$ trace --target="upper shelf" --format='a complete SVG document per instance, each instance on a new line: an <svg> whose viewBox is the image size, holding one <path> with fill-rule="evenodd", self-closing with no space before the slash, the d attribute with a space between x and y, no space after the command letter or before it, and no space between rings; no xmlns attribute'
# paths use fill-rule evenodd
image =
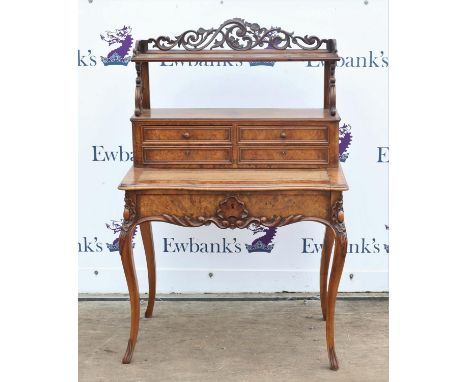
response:
<svg viewBox="0 0 468 382"><path fill-rule="evenodd" d="M336 40L332 39L321 39L315 36L295 36L293 32L288 32L278 27L264 28L255 23L249 23L239 17L223 22L218 28L192 30L188 30L173 38L163 36L137 41L132 59L135 62L191 61L328 61L335 62L341 60L337 53ZM213 50L219 48L224 48L225 44L229 49Z"/></svg>
<svg viewBox="0 0 468 382"><path fill-rule="evenodd" d="M339 61L340 59L337 53L331 53L323 49L312 51L307 51L298 49L284 50L264 50L257 49L249 51L233 51L229 50L207 51L190 51L176 50L168 52L167 51L149 50L144 53L137 53L132 57L132 61L137 62L167 62L182 61L186 62L203 61L240 61L244 62L261 61Z"/></svg>
<svg viewBox="0 0 468 382"><path fill-rule="evenodd" d="M336 39L321 39L313 35L295 36L293 32L288 32L279 27L264 28L255 23L249 23L239 17L223 22L218 28L192 30L188 30L173 38L162 36L145 40L138 40L135 44L133 59L137 74L135 92L135 107L134 118L148 114L151 107L149 81L149 67L148 62L181 61L192 62L209 61L324 61L323 110L331 118L339 118L336 114L336 105L335 74L336 63L340 58L337 53Z"/></svg>

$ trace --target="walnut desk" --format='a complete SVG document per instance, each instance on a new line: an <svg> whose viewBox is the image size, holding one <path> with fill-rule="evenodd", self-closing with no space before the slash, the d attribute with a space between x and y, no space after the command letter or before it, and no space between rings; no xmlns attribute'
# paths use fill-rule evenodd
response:
<svg viewBox="0 0 468 382"><path fill-rule="evenodd" d="M347 238L344 220L342 192L348 188L339 164L338 145L338 126L340 118L335 108L335 66L338 59L335 40L321 40L313 36L298 37L279 28L266 29L239 19L225 21L218 29L188 31L173 39L166 37L136 41L133 59L137 72L135 99L135 112L132 118L134 163L118 188L125 191L124 221L119 240L121 258L130 294L131 316L130 338L122 363L131 362L137 338L140 314L140 298L132 251L132 239L136 226L140 226L148 268L149 296L145 317L152 317L156 287L156 273L151 221L156 221L191 227L213 224L222 229L246 228L253 223L269 227L277 227L302 221L316 221L326 226L320 273L320 293L322 313L326 324L326 340L331 369L338 370L338 365L334 345L334 317L336 297L347 251ZM324 61L324 108L311 109L151 109L150 104L148 63L152 62L179 61ZM205 50L207 40L221 48L224 42L231 50ZM329 278L329 266L333 245L334 255ZM270 49L252 49L267 43ZM292 44L299 45L300 49L287 49ZM176 45L186 50L171 50ZM155 50L147 49L152 42ZM240 42L232 36L243 37Z"/></svg>

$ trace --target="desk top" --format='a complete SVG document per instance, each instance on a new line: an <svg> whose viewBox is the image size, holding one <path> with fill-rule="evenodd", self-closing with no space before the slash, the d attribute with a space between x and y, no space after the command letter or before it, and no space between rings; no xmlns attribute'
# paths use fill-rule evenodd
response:
<svg viewBox="0 0 468 382"><path fill-rule="evenodd" d="M119 186L120 190L192 190L223 191L230 190L234 191L249 190L271 191L280 190L316 190L345 191L349 189L340 165L336 168L312 169L206 169L202 170L141 168L132 166Z"/></svg>
<svg viewBox="0 0 468 382"><path fill-rule="evenodd" d="M331 116L328 109L318 108L154 108L152 109L143 109L140 116L132 116L131 120L164 120L168 119L195 120L206 120L210 119L223 120L237 120L241 119L250 120L268 120L272 121L279 120L301 120L324 121L339 121L340 118L338 114Z"/></svg>

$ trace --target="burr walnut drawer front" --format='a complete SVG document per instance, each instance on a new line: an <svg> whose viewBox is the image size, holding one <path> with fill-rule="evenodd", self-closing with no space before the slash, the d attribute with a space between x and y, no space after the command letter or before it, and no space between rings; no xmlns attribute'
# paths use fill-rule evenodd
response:
<svg viewBox="0 0 468 382"><path fill-rule="evenodd" d="M150 125L142 127L142 140L143 144L147 144L156 143L160 144L167 143L184 144L192 142L219 143L229 143L231 140L231 126L195 126L191 125L181 126Z"/></svg>
<svg viewBox="0 0 468 382"><path fill-rule="evenodd" d="M328 131L328 126L271 126L238 126L238 137L240 143L257 143L261 142L266 143L298 143L305 144L309 143L314 144L325 144L329 142Z"/></svg>
<svg viewBox="0 0 468 382"><path fill-rule="evenodd" d="M288 164L305 165L328 164L328 146L322 146L315 147L311 146L297 147L287 146L248 146L244 147L239 147L239 164Z"/></svg>
<svg viewBox="0 0 468 382"><path fill-rule="evenodd" d="M143 147L143 160L144 164L228 164L232 163L232 151L231 147L195 147L191 146L181 147Z"/></svg>

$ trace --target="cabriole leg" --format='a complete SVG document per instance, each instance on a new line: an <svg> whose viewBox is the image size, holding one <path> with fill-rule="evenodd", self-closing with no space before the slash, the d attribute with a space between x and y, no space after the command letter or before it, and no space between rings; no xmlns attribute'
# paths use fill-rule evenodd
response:
<svg viewBox="0 0 468 382"><path fill-rule="evenodd" d="M136 215L135 210L135 205L132 196L126 193L124 215L124 220L119 238L119 246L122 263L128 287L130 300L131 312L131 321L130 336L128 342L127 349L121 363L127 364L131 361L136 343L138 334L140 310L139 292L137 276L133 257L132 244L132 238L136 227L134 223Z"/></svg>
<svg viewBox="0 0 468 382"><path fill-rule="evenodd" d="M322 249L320 269L320 298L323 320L326 320L327 302L327 286L329 266L330 259L333 246L334 242L334 232L330 227L326 226L324 241Z"/></svg>
<svg viewBox="0 0 468 382"><path fill-rule="evenodd" d="M152 315L155 301L156 285L156 268L154 247L152 231L151 222L147 221L140 224L140 228L144 247L147 265L149 290L148 303L147 308L145 312L145 317L149 319Z"/></svg>
<svg viewBox="0 0 468 382"><path fill-rule="evenodd" d="M347 236L344 221L343 203L341 198L336 201L333 207L332 218L332 225L335 232L335 247L331 272L328 286L327 297L326 326L326 335L328 355L329 355L330 369L334 370L338 370L339 367L336 355L334 341L334 323L335 309L337 293L344 265L347 251Z"/></svg>

